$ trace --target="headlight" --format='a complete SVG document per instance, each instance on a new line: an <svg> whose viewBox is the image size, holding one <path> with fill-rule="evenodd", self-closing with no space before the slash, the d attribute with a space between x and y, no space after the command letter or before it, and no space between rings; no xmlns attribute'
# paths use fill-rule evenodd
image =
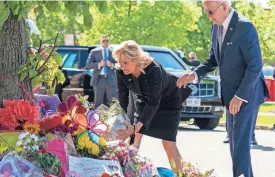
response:
<svg viewBox="0 0 275 177"><path fill-rule="evenodd" d="M192 89L192 93L190 94L195 95L197 93L198 89L195 85L190 85L188 86Z"/></svg>

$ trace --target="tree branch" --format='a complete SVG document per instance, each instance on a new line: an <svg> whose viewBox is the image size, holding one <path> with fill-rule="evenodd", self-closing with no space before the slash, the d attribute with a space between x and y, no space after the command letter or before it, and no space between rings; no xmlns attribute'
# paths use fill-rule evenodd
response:
<svg viewBox="0 0 275 177"><path fill-rule="evenodd" d="M51 56L56 47L56 44L59 33L58 32L54 42L54 45L50 53L47 58L42 65L37 71L39 72L37 73L41 73L41 72L45 67Z"/></svg>

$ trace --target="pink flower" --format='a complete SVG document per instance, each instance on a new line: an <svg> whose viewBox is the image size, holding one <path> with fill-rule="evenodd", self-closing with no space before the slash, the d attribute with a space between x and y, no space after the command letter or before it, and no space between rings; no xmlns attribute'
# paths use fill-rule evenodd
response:
<svg viewBox="0 0 275 177"><path fill-rule="evenodd" d="M68 173L64 176L69 177L82 177L75 171L68 171Z"/></svg>
<svg viewBox="0 0 275 177"><path fill-rule="evenodd" d="M119 146L124 147L127 145L123 142L121 140L119 143Z"/></svg>
<svg viewBox="0 0 275 177"><path fill-rule="evenodd" d="M126 177L133 177L134 175L134 173L132 172L125 172L124 175Z"/></svg>

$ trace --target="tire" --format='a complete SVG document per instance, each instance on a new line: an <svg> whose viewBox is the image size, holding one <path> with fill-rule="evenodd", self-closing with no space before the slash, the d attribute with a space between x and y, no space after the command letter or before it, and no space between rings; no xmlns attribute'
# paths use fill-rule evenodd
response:
<svg viewBox="0 0 275 177"><path fill-rule="evenodd" d="M201 129L205 129L212 130L218 126L219 124L220 118L197 118L199 119L195 119L195 124Z"/></svg>

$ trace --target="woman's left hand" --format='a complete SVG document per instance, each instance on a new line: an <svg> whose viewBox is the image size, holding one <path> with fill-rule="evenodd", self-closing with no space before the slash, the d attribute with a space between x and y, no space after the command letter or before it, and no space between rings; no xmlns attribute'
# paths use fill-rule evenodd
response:
<svg viewBox="0 0 275 177"><path fill-rule="evenodd" d="M124 124L126 127L126 129L124 130L119 130L117 131L118 137L119 139L124 140L125 140L136 132L134 132L135 130L134 126L135 128L135 126L130 124L129 122L125 122Z"/></svg>

